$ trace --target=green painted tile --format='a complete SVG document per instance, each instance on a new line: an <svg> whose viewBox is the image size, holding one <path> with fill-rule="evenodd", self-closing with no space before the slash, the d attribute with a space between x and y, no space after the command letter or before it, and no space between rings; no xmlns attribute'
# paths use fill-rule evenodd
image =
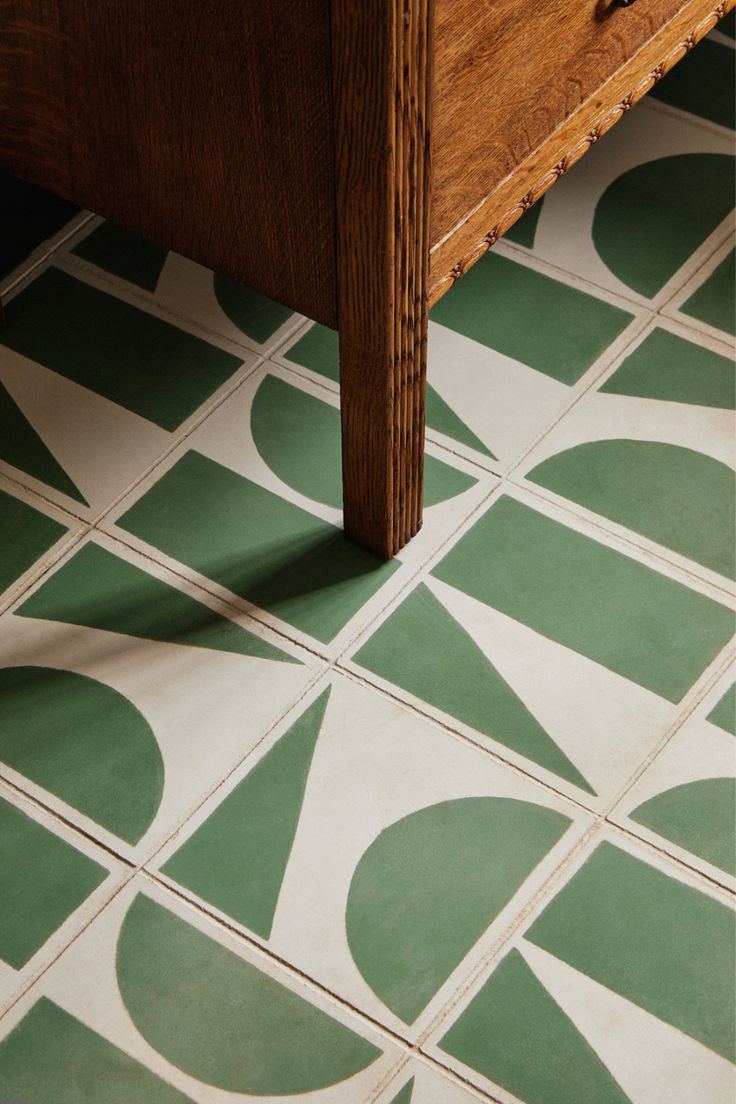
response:
<svg viewBox="0 0 736 1104"><path fill-rule="evenodd" d="M490 251L475 264L464 276L430 311L431 320L487 346L563 383L574 384L632 320L632 315L602 300Z"/></svg>
<svg viewBox="0 0 736 1104"><path fill-rule="evenodd" d="M285 354L287 360L305 367L335 382L339 382L339 334L315 323L301 339L294 344ZM495 458L486 446L459 417L428 382L426 386L426 423L428 428L444 434L456 441L478 451L491 458Z"/></svg>
<svg viewBox="0 0 736 1104"><path fill-rule="evenodd" d="M355 662L494 739L589 793L594 793L590 785L547 733L461 625L457 622L426 586L420 583L354 656ZM424 642L421 648L416 647L417 640Z"/></svg>
<svg viewBox="0 0 736 1104"><path fill-rule="evenodd" d="M645 297L653 297L732 210L734 199L734 158L725 154L688 153L651 160L627 171L611 183L598 202L593 223L593 239L601 259L622 282Z"/></svg>
<svg viewBox="0 0 736 1104"><path fill-rule="evenodd" d="M7 1101L31 1104L191 1104L191 1100L161 1080L136 1061L43 996L0 1044L0 1092Z"/></svg>
<svg viewBox="0 0 736 1104"><path fill-rule="evenodd" d="M0 668L0 760L127 842L135 843L144 835L155 815L163 791L164 766L154 734L139 710L119 692L92 678L74 672L34 666Z"/></svg>
<svg viewBox="0 0 736 1104"><path fill-rule="evenodd" d="M503 235L505 239L532 249L534 244L538 222L544 203L544 197L542 197L517 220Z"/></svg>
<svg viewBox="0 0 736 1104"><path fill-rule="evenodd" d="M442 1049L529 1104L628 1104L629 1099L572 1022L533 974L520 953L514 949L509 952L440 1042Z"/></svg>
<svg viewBox="0 0 736 1104"><path fill-rule="evenodd" d="M55 234L80 211L79 207L4 172L0 172L0 240L2 247L0 258L0 278L5 277Z"/></svg>
<svg viewBox="0 0 736 1104"><path fill-rule="evenodd" d="M652 97L726 127L733 128L736 121L736 105L733 96L728 94L736 82L736 52L731 47L707 38L702 41L657 83L651 91Z"/></svg>
<svg viewBox="0 0 736 1104"><path fill-rule="evenodd" d="M206 606L94 543L90 541L47 579L16 611L21 616L85 626L142 638L229 652L289 663L299 663L296 659Z"/></svg>
<svg viewBox="0 0 736 1104"><path fill-rule="evenodd" d="M254 441L261 457L282 481L305 496L338 509L342 507L341 440L340 414L337 408L269 373L264 378L254 397L251 409L251 429ZM425 458L425 507L430 507L463 492L475 484L478 480L428 454Z"/></svg>
<svg viewBox="0 0 736 1104"><path fill-rule="evenodd" d="M329 694L328 689L294 722L288 731L162 867L164 873L219 909L265 938L269 938L282 882L295 836L312 759Z"/></svg>
<svg viewBox="0 0 736 1104"><path fill-rule="evenodd" d="M118 525L233 592L325 643L332 639L399 566L398 560L386 562L353 544L338 529L197 452L189 451L118 520Z"/></svg>
<svg viewBox="0 0 736 1104"><path fill-rule="evenodd" d="M504 495L486 512L433 570L434 576L671 701L678 702L733 634L734 616L726 607Z"/></svg>
<svg viewBox="0 0 736 1104"><path fill-rule="evenodd" d="M724 409L736 409L736 366L733 360L657 327L623 360L620 366L600 387L600 392Z"/></svg>
<svg viewBox="0 0 736 1104"><path fill-rule="evenodd" d="M736 736L736 683L734 683L724 695L713 709L707 716L707 720L728 732Z"/></svg>
<svg viewBox="0 0 736 1104"><path fill-rule="evenodd" d="M42 826L13 805L0 798L0 880L2 887L0 898L0 959L16 969L23 967L75 910L107 877L108 871Z"/></svg>
<svg viewBox="0 0 736 1104"><path fill-rule="evenodd" d="M736 877L736 778L712 778L682 784L657 795L642 804L630 814L632 819L728 873Z"/></svg>
<svg viewBox="0 0 736 1104"><path fill-rule="evenodd" d="M221 308L231 321L245 334L260 344L265 344L294 313L291 309L261 295L253 290L228 279L220 274L215 273L213 279L214 293Z"/></svg>
<svg viewBox="0 0 736 1104"><path fill-rule="evenodd" d="M223 350L113 296L53 268L45 272L6 306L7 325L0 335L0 343L168 430L174 430L235 373L242 361Z"/></svg>
<svg viewBox="0 0 736 1104"><path fill-rule="evenodd" d="M68 531L65 526L4 491L0 490L0 532L3 538L0 556L0 591L4 590L17 580L24 573Z"/></svg>
<svg viewBox="0 0 736 1104"><path fill-rule="evenodd" d="M736 999L733 982L736 965L734 916L731 909L605 841L549 904L527 932L526 938L600 983L732 1061L736 1055L734 1050Z"/></svg>
<svg viewBox="0 0 736 1104"><path fill-rule="evenodd" d="M125 917L117 949L117 974L119 989L129 1014L146 1041L172 1064L206 1083L231 1092L276 1096L310 1092L343 1081L367 1067L382 1054L376 1047L298 995L147 897L138 894Z"/></svg>
<svg viewBox="0 0 736 1104"><path fill-rule="evenodd" d="M707 324L731 334L736 334L736 249L719 264L711 274L681 307L682 312Z"/></svg>
<svg viewBox="0 0 736 1104"><path fill-rule="evenodd" d="M441 802L408 815L384 830L363 855L353 874L346 910L347 937L353 959L373 991L396 1015L411 1024L532 872L566 832L571 820L557 811L524 801L487 797L472 797Z"/></svg>
<svg viewBox="0 0 736 1104"><path fill-rule="evenodd" d="M25 417L8 391L0 383L0 458L25 473L58 490L84 505L89 504Z"/></svg>
<svg viewBox="0 0 736 1104"><path fill-rule="evenodd" d="M150 292L155 292L168 253L167 249L107 220L80 242L71 252L100 268Z"/></svg>
<svg viewBox="0 0 736 1104"><path fill-rule="evenodd" d="M393 1099L390 1104L411 1104L414 1084L414 1078L411 1078Z"/></svg>
<svg viewBox="0 0 736 1104"><path fill-rule="evenodd" d="M610 439L581 444L549 458L528 473L528 479L729 578L736 577L736 550L732 536L736 530L736 474L731 467L695 450L661 442Z"/></svg>

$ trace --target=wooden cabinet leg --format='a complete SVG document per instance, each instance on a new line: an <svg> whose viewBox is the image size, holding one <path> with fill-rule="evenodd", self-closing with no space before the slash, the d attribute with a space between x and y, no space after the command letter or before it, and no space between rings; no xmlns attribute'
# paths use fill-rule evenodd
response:
<svg viewBox="0 0 736 1104"><path fill-rule="evenodd" d="M429 256L429 72L432 0L333 0L333 70L335 82L336 122L338 269L338 311L343 449L344 514L346 533L360 544L385 557L393 557L421 526L423 493L424 415L427 324L426 292Z"/></svg>

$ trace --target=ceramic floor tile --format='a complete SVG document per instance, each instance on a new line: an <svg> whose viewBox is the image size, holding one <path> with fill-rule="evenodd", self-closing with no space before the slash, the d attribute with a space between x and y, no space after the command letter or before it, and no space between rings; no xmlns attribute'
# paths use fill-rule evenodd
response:
<svg viewBox="0 0 736 1104"><path fill-rule="evenodd" d="M144 859L245 755L314 678L318 668L312 658L283 640L276 644L266 631L158 568L98 534L85 540L2 617L0 636L0 773L133 862Z"/></svg>
<svg viewBox="0 0 736 1104"><path fill-rule="evenodd" d="M0 1013L32 982L106 903L129 874L129 869L86 838L0 782L0 879L2 883L0 898Z"/></svg>
<svg viewBox="0 0 736 1104"><path fill-rule="evenodd" d="M0 610L6 606L50 564L62 554L65 548L76 540L85 528L79 520L57 509L47 502L11 481L3 478L0 473L0 530L3 538L0 550Z"/></svg>
<svg viewBox="0 0 736 1104"><path fill-rule="evenodd" d="M247 933L252 931L268 950L405 1038L415 1041L468 973L593 822L579 810L381 696L343 676L334 675L311 692L309 702L299 704L268 744L258 749L154 859L155 868L167 880Z"/></svg>
<svg viewBox="0 0 736 1104"><path fill-rule="evenodd" d="M515 470L514 478L547 492L556 501L567 502L586 516L604 518L635 542L644 537L645 546L729 590L736 570L733 542L736 494L734 431L736 427L736 365L726 346L711 345L691 332L655 325L648 328L604 376L596 388L589 390Z"/></svg>
<svg viewBox="0 0 736 1104"><path fill-rule="evenodd" d="M679 703L719 654L734 633L734 613L710 588L694 589L602 541L603 535L535 500L504 494L492 503L409 593L360 639L347 665L385 688L592 808L605 808L679 716Z"/></svg>
<svg viewBox="0 0 736 1104"><path fill-rule="evenodd" d="M105 528L197 579L200 583L311 647L331 656L374 614L493 487L495 480L462 460L428 447L426 474L427 509L422 531L396 559L386 563L347 540L341 530L339 426L337 396L272 364L265 364L252 375L104 521Z"/></svg>
<svg viewBox="0 0 736 1104"><path fill-rule="evenodd" d="M710 254L726 234L733 207L734 185L733 135L724 128L705 127L694 118L663 110L644 101L631 110L545 197L535 227L518 231L516 248L523 244L526 253L638 303L657 308L669 299Z"/></svg>
<svg viewBox="0 0 736 1104"><path fill-rule="evenodd" d="M402 1058L396 1047L387 1039L238 938L139 874L58 960L0 1024L0 1093L44 1104L105 1104L134 1100L165 1104L188 1100L198 1104L228 1104L268 1099L341 1104L364 1104Z"/></svg>
<svg viewBox="0 0 736 1104"><path fill-rule="evenodd" d="M727 89L733 88L736 77L736 51L733 44L726 44L719 35L709 36L694 50L670 71L652 90L651 95L656 100L678 108L705 120L733 129L736 119L733 97L727 93Z"/></svg>
<svg viewBox="0 0 736 1104"><path fill-rule="evenodd" d="M0 175L0 239L2 246L0 257L0 287L4 287L13 282L20 273L37 261L67 233L79 223L80 210L77 206L3 172Z"/></svg>
<svg viewBox="0 0 736 1104"><path fill-rule="evenodd" d="M93 520L150 467L220 394L257 363L245 350L228 351L128 301L55 268L46 269L6 304L7 326L0 336L0 461L8 474L87 520Z"/></svg>
<svg viewBox="0 0 736 1104"><path fill-rule="evenodd" d="M375 1104L477 1104L477 1101L487 1099L452 1077L428 1066L427 1062L412 1058L376 1099Z"/></svg>
<svg viewBox="0 0 736 1104"><path fill-rule="evenodd" d="M734 838L736 815L736 686L731 666L621 800L610 815L612 820L723 884L736 890L736 842Z"/></svg>
<svg viewBox="0 0 736 1104"><path fill-rule="evenodd" d="M573 861L558 884L498 955L491 967L437 1029L432 1041L423 1048L504 1102L521 1100L526 1104L670 1104L671 1100L725 1104L733 1099L734 973L734 916L729 897L612 831L604 830Z"/></svg>
<svg viewBox="0 0 736 1104"><path fill-rule="evenodd" d="M69 271L88 269L118 284L174 318L186 319L205 331L259 354L268 354L297 326L303 322L303 317L286 307L110 222L97 219L58 261Z"/></svg>
<svg viewBox="0 0 736 1104"><path fill-rule="evenodd" d="M725 343L732 349L734 335L736 331L736 295L734 290L736 259L733 234L712 255L663 309L663 314Z"/></svg>
<svg viewBox="0 0 736 1104"><path fill-rule="evenodd" d="M493 472L506 470L573 398L575 385L590 371L600 369L644 322L625 305L549 276L504 253L503 248L488 253L449 291L430 313L428 349L427 438L468 457ZM336 334L316 325L300 333L281 350L278 362L338 389L338 347ZM536 319L533 328L527 324L530 314Z"/></svg>

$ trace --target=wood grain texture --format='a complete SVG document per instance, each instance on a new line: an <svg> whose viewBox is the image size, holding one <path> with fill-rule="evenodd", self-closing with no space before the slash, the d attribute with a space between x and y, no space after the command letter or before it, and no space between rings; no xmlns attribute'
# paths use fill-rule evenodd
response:
<svg viewBox="0 0 736 1104"><path fill-rule="evenodd" d="M675 64L736 5L736 0L689 0L624 64L560 126L478 203L463 214L459 210L452 231L432 245L428 297L434 303L496 240L566 172ZM627 9L622 11L624 17L631 13Z"/></svg>
<svg viewBox="0 0 736 1104"><path fill-rule="evenodd" d="M333 140L330 65L329 0L152 0L0 0L0 167L52 190L333 327L336 323Z"/></svg>
<svg viewBox="0 0 736 1104"><path fill-rule="evenodd" d="M429 137L432 0L333 0L333 62L336 120L337 215L340 361L345 529L352 538L382 556L392 557L420 527L422 519L427 318L426 289L429 248Z"/></svg>

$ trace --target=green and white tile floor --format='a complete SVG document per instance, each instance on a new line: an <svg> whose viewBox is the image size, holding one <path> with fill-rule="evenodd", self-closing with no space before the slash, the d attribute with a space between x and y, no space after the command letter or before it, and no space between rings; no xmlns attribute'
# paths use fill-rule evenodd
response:
<svg viewBox="0 0 736 1104"><path fill-rule="evenodd" d="M336 335L100 219L6 184L11 210L25 201L28 237L0 268L8 321L0 350L0 1099L36 1104L233 1104L265 1100L328 1104L731 1104L734 1092L736 737L734 598L733 119L725 99L734 53L730 19L628 117L432 310L425 528L393 563L382 564L341 536Z"/></svg>

